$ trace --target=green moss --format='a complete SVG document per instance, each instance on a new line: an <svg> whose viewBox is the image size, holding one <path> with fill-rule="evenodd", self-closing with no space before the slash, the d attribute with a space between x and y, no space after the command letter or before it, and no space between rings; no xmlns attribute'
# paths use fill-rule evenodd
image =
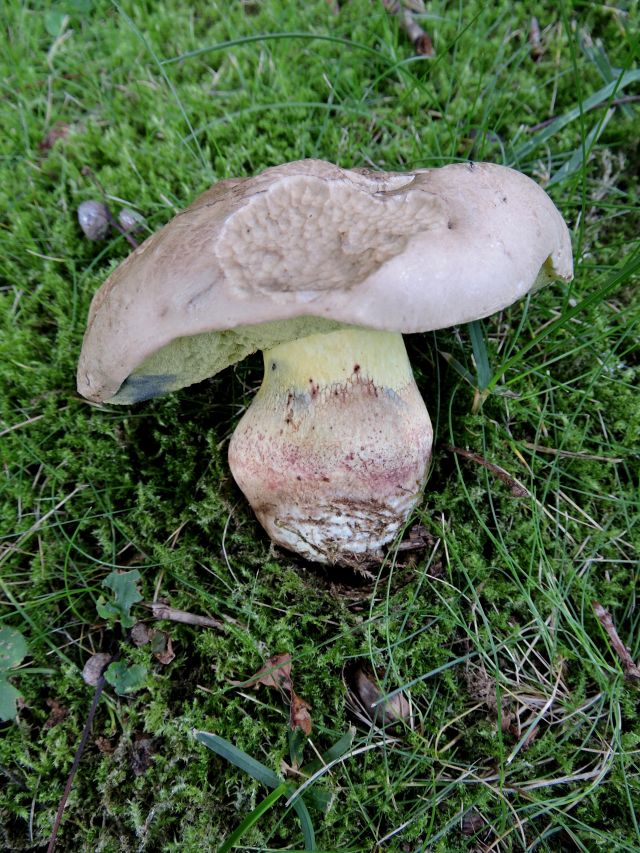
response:
<svg viewBox="0 0 640 853"><path fill-rule="evenodd" d="M529 128L570 111L637 59L635 5L615 12L605 5L431 4L423 25L435 36L436 60L417 59L396 20L364 0L343 3L336 15L324 0L301 4L107 3L75 4L63 37L54 45L43 6L5 3L0 196L0 616L26 636L30 652L18 680L25 703L0 737L0 846L45 845L93 696L79 672L92 652L122 650L126 661L148 667L146 687L128 698L105 692L61 825L59 847L88 850L215 850L267 791L193 741L191 728L215 731L278 772L287 756L288 709L284 697L266 687L237 689L271 654L291 652L295 691L312 705L313 747L326 750L354 721L347 706L342 670L358 661L375 666L385 689L410 689L415 725L386 740L357 721L355 752L322 779L337 795L328 817L315 821L320 849L469 850L502 837L504 849L635 849L640 842L632 811L639 794L637 697L590 606L594 598L609 609L624 643L638 660L638 330L637 268L572 317L572 306L600 291L632 260L638 234L637 116L632 103L619 104L577 169L550 189L575 234L576 278L570 286L555 285L485 323L485 342L497 390L472 414L473 389L440 354L448 353L475 376L466 329L410 338L408 349L435 424L436 442L428 491L416 517L432 537L424 550L392 552L376 583L307 565L271 548L233 483L226 464L227 441L261 378L259 357L168 398L133 408L90 407L75 396L75 369L91 295L129 249L119 236L99 245L84 241L74 216L79 201L101 195L88 170L101 182L113 210L133 204L155 230L216 179L258 171L288 158L323 157L348 166L415 168L471 156L512 163L543 180L567 163L607 113L604 103L542 140ZM122 638L97 615L102 582L114 568L140 571L142 596L224 621L224 631L163 622L177 657L166 666ZM246 841L261 849L300 845L299 823L279 807L266 814ZM518 498L495 473L446 449L450 445L471 450L519 480L531 494ZM527 38L532 13L543 30L543 56L535 63ZM328 36L331 41L296 36L220 46L225 40L286 32ZM534 738L508 761L534 716L552 699ZM133 770L136 743L151 740L149 766L137 777ZM498 725L496 703L522 719L521 730ZM69 129L51 148L39 146L56 121ZM159 63L208 45L218 49L170 64ZM475 835L462 832L463 815L481 815ZM49 699L68 711L54 726ZM132 615L149 620L149 610L134 604Z"/></svg>

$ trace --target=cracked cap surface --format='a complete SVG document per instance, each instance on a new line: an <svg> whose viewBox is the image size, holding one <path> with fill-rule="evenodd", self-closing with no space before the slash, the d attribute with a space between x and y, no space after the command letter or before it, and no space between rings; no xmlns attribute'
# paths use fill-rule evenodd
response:
<svg viewBox="0 0 640 853"><path fill-rule="evenodd" d="M226 180L216 184L140 246L110 275L93 299L78 368L78 391L90 400L129 403L172 391L211 376L252 352L311 334L350 325L406 333L432 330L488 316L552 280L572 278L572 255L568 229L551 199L534 181L509 168L487 163L464 163L406 173L380 173L364 170L346 170L320 160L304 160L273 167L252 178Z"/></svg>

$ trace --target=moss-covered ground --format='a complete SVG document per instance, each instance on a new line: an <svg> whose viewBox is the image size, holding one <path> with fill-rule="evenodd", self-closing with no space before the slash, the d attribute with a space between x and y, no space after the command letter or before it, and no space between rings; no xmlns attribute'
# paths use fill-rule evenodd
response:
<svg viewBox="0 0 640 853"><path fill-rule="evenodd" d="M216 2L61 0L57 3L4 0L0 56L0 619L25 637L29 652L9 681L21 693L16 719L0 724L0 847L9 850L45 849L93 696L80 671L93 653L120 654L121 663L143 667L143 683L127 696L104 690L59 829L57 849L79 851L214 851L268 795L270 788L194 740L193 729L215 733L284 778L291 761L287 698L266 687L238 688L273 655L290 653L295 691L310 704L313 727L302 761L311 762L355 726L351 746L306 789L332 793L327 814L310 810L318 851L637 851L640 847L639 694L592 608L595 599L607 609L636 662L640 654L638 478L640 433L638 322L639 22L637 3L429 3L421 22L434 38L436 57L417 57L405 32L379 2ZM216 180L302 157L321 157L343 165L402 170L476 158L513 165L545 185L571 228L577 273L572 284L556 284L478 325L408 339L418 383L434 417L435 448L428 490L404 535L412 550L392 548L373 580L315 566L271 547L229 475L226 459L228 439L260 380L260 357L165 399L129 408L91 406L76 395L74 374L90 298L107 273L131 250L122 236L91 244L77 227L77 204L104 193L114 213L125 203L142 213L152 231ZM222 621L221 629L157 622L170 636L176 658L164 664L96 608L112 594L101 584L113 570L139 571L141 596ZM350 711L345 679L358 666L376 667L383 692L401 689L411 698L414 724L372 729ZM238 850L302 850L303 827L284 795L260 812L235 845ZM514 495L507 479L450 447L472 451L522 484ZM131 615L152 624L149 608L136 602Z"/></svg>

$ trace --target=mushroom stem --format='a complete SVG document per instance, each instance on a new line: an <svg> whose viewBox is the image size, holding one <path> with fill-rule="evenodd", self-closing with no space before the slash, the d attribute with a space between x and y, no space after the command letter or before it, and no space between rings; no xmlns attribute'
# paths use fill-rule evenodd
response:
<svg viewBox="0 0 640 853"><path fill-rule="evenodd" d="M236 429L229 446L229 463L234 477L266 531L276 543L312 560L339 565L360 565L382 559L382 547L392 539L417 502L426 477L432 442L432 428L426 408L417 388L401 334L348 327L328 334L314 334L264 351L265 372L262 386Z"/></svg>

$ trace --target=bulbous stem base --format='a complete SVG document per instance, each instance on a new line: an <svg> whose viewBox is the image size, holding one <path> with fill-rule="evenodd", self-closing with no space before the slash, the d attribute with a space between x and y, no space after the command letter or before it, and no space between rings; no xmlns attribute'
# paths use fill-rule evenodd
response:
<svg viewBox="0 0 640 853"><path fill-rule="evenodd" d="M276 347L264 353L265 373L263 384L234 433L229 448L229 464L234 477L272 541L309 559L330 564L355 566L381 561L382 547L393 538L417 502L424 484L432 445L432 429L427 410L417 388L400 334L359 329L345 329L330 333L314 335Z"/></svg>

